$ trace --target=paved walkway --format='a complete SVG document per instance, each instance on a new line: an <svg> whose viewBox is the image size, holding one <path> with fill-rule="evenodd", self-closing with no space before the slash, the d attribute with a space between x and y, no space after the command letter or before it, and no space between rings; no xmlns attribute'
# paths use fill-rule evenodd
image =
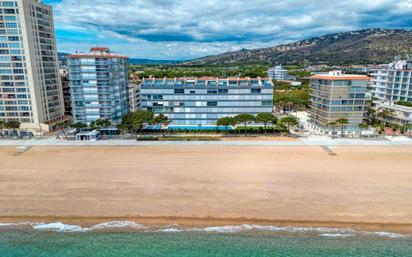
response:
<svg viewBox="0 0 412 257"><path fill-rule="evenodd" d="M402 136L396 137L394 138L390 137L375 139L346 139L337 138L332 140L331 138L323 136L312 136L307 138L301 138L295 141L147 141L125 140L116 139L114 140L86 141L81 142L61 140L51 137L47 137L35 139L17 140L8 140L0 139L0 146L55 146L62 145L60 146L81 145L98 145L102 146L107 145L113 146L120 145L129 146L134 145L138 146L153 145L256 145L279 146L295 146L304 145L311 146L315 145L334 146L344 145L349 146L412 146L412 139Z"/></svg>

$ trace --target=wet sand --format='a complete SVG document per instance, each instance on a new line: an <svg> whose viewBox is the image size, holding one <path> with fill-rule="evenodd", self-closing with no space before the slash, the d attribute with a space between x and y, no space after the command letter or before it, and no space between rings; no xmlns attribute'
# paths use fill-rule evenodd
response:
<svg viewBox="0 0 412 257"><path fill-rule="evenodd" d="M77 224L94 224L112 220L132 220L144 224L216 225L252 223L259 224L342 227L408 232L412 232L412 147L331 147L337 156L328 155L321 147L311 146L178 146L111 146L35 147L18 156L14 156L15 147L0 147L0 222L37 221L65 221Z"/></svg>

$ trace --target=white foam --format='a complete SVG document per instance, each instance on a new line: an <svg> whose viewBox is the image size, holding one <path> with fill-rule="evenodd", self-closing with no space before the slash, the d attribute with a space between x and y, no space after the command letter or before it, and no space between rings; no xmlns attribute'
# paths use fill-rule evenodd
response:
<svg viewBox="0 0 412 257"><path fill-rule="evenodd" d="M344 238L353 236L353 234L337 233L326 233L319 235L323 237L339 238Z"/></svg>
<svg viewBox="0 0 412 257"><path fill-rule="evenodd" d="M73 225L65 224L61 222L57 222L53 223L35 223L31 224L33 229L36 230L46 231L61 232L85 232L89 230L89 229L81 227L82 226L77 225Z"/></svg>
<svg viewBox="0 0 412 257"><path fill-rule="evenodd" d="M176 224L172 224L174 225L168 225L163 228L155 230L155 232L171 232L169 233L178 232L184 232L189 230L183 228L180 226ZM151 229L149 228L147 228L147 231L151 231Z"/></svg>
<svg viewBox="0 0 412 257"><path fill-rule="evenodd" d="M143 229L146 227L143 225L139 224L132 221L112 221L110 222L102 223L95 225L89 229L94 230L116 228L124 228L139 229Z"/></svg>
<svg viewBox="0 0 412 257"><path fill-rule="evenodd" d="M390 238L404 238L410 236L396 233L380 231L378 232L369 232L350 229L331 228L321 227L302 227L259 225L247 224L239 225L217 226L194 228L185 228L175 224L162 227L155 226L151 227L136 223L132 221L111 221L109 222L102 223L89 227L83 227L79 225L65 224L61 222L47 223L33 223L29 222L19 223L0 223L0 228L14 228L18 227L25 228L30 227L34 230L57 232L85 232L108 229L120 229L129 228L137 231L152 232L200 232L223 233L237 233L247 231L266 231L292 233L309 233L324 237L338 237L361 236L374 236Z"/></svg>
<svg viewBox="0 0 412 257"><path fill-rule="evenodd" d="M154 231L156 232L166 232L170 233L177 232L182 232L186 231L186 230L178 228L166 228L158 230Z"/></svg>
<svg viewBox="0 0 412 257"><path fill-rule="evenodd" d="M379 231L380 232L367 233L370 234L383 237L394 238L404 238L408 236L402 234L389 232L385 232Z"/></svg>

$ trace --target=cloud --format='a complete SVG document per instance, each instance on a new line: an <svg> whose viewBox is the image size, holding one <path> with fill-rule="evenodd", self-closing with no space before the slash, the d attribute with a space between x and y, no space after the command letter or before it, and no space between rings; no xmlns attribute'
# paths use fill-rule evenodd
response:
<svg viewBox="0 0 412 257"><path fill-rule="evenodd" d="M269 46L329 33L374 27L407 28L412 27L412 0L349 0L341 1L319 0L315 1L303 0L189 0L63 0L54 4L56 26L59 31L59 47L63 50L92 43L106 44L119 51L134 57L165 59L188 59L243 48L253 48ZM76 38L71 43L68 35L74 32L85 33L94 33L95 37L88 37L83 40Z"/></svg>

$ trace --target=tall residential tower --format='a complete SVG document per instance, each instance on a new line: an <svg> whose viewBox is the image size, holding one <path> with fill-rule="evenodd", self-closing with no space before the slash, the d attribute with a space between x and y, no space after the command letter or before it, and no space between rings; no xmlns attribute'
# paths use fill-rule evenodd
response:
<svg viewBox="0 0 412 257"><path fill-rule="evenodd" d="M402 101L412 103L412 58L408 60L401 60L397 57L393 62L389 64L387 68L375 69L372 74L373 78L371 82L372 92L373 97L377 98L381 100L389 102L393 102Z"/></svg>
<svg viewBox="0 0 412 257"><path fill-rule="evenodd" d="M53 128L55 124L64 118L63 96L59 76L52 7L44 4L39 0L2 1L0 3L0 119L5 121L16 120L21 122L21 129L30 131L37 134L43 133Z"/></svg>
<svg viewBox="0 0 412 257"><path fill-rule="evenodd" d="M110 52L109 48L96 47L91 49L89 53L78 53L68 56L68 61L70 90L72 101L72 109L74 121L87 123L87 124L98 119L105 119L109 120L113 123L120 123L122 116L128 113L128 90L127 57L118 55Z"/></svg>

